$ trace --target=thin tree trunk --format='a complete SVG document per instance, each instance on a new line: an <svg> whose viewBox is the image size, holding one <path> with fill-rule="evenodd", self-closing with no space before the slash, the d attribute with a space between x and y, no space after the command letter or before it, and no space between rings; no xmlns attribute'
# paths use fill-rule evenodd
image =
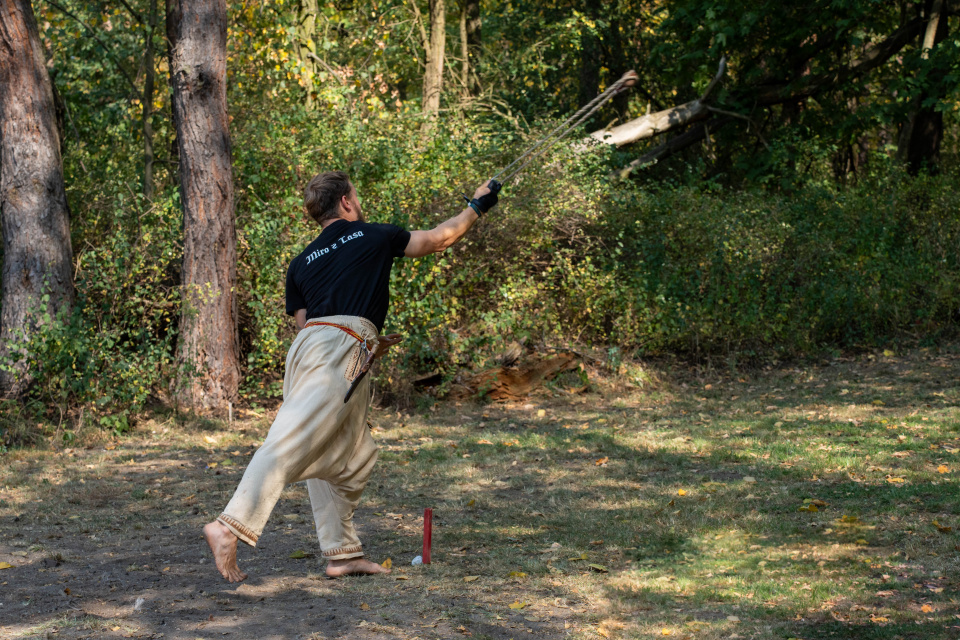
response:
<svg viewBox="0 0 960 640"><path fill-rule="evenodd" d="M579 88L578 105L582 107L596 97L599 89L599 80L601 61L601 53L599 36L585 26L581 26L580 51ZM589 0L585 9L592 20L596 19L600 9L598 0Z"/></svg>
<svg viewBox="0 0 960 640"><path fill-rule="evenodd" d="M180 19L171 27L174 32L171 73L174 117L179 147L181 191L184 215L184 251L182 271L182 312L179 350L184 371L178 396L188 406L198 409L226 409L227 403L236 400L240 378L237 303L236 239L231 154L226 97L226 0L168 0L174 7L166 13Z"/></svg>
<svg viewBox="0 0 960 640"><path fill-rule="evenodd" d="M304 88L306 95L306 105L309 110L316 109L316 94L315 90L318 67L315 39L317 15L319 10L317 0L301 0L297 28L298 54L301 65L301 78L300 83Z"/></svg>
<svg viewBox="0 0 960 640"><path fill-rule="evenodd" d="M45 315L69 311L74 295L72 276L72 251L69 228L69 213L65 193L59 137L57 128L53 89L44 61L36 22L29 0L0 0L0 224L3 236L2 307L0 314L0 357L16 356L16 345L36 327ZM6 395L20 394L28 383L25 361L21 358L12 371L0 371L0 391Z"/></svg>
<svg viewBox="0 0 960 640"><path fill-rule="evenodd" d="M426 50L426 68L424 78L422 102L423 112L430 115L436 115L439 111L442 88L446 34L445 27L445 0L430 0L430 14L429 18L430 28L429 40Z"/></svg>
<svg viewBox="0 0 960 640"><path fill-rule="evenodd" d="M900 157L906 160L909 173L917 175L925 166L931 171L935 170L939 160L940 148L943 137L943 114L933 106L922 106L930 97L943 97L928 90L923 90L917 100L917 106L911 113L901 135ZM948 37L948 21L945 16L948 11L946 0L929 0L926 13L927 23L921 45L922 59L928 60L932 49Z"/></svg>
<svg viewBox="0 0 960 640"><path fill-rule="evenodd" d="M461 69L461 82L464 92L468 93L470 69L469 54L469 48L467 38L467 7L466 2L462 2L459 23L459 30L462 62Z"/></svg>
<svg viewBox="0 0 960 640"><path fill-rule="evenodd" d="M142 120L144 144L144 160L143 195L148 200L152 200L154 192L154 180L153 175L154 161L152 115L155 85L154 36L157 20L157 0L151 0L150 5L149 22L146 29L146 43L144 60L145 74L145 80L142 101Z"/></svg>
<svg viewBox="0 0 960 640"><path fill-rule="evenodd" d="M464 4L466 16L466 32L467 54L470 72L467 82L470 95L476 95L480 93L480 85L478 73L478 65L482 43L481 34L482 19L480 13L480 0L464 0Z"/></svg>

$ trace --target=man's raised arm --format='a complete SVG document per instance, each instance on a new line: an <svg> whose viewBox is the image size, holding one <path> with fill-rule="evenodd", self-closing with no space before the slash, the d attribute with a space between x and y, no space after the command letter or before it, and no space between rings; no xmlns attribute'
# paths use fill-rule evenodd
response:
<svg viewBox="0 0 960 640"><path fill-rule="evenodd" d="M460 213L430 230L417 230L411 231L411 236L403 255L407 257L421 257L429 254L443 251L458 241L470 228L478 218L496 205L498 200L497 195L501 187L496 181L491 180L476 190L470 204Z"/></svg>

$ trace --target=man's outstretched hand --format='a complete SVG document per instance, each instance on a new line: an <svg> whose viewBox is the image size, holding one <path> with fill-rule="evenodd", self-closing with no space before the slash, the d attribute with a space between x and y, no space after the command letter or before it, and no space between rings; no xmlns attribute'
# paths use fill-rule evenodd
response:
<svg viewBox="0 0 960 640"><path fill-rule="evenodd" d="M476 206L482 213L486 213L498 203L498 194L502 187L501 183L491 179L485 184L479 187L475 192L471 204Z"/></svg>

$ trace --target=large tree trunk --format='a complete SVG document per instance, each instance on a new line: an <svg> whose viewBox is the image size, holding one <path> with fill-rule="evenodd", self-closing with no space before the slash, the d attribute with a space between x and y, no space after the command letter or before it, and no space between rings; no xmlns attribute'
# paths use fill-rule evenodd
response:
<svg viewBox="0 0 960 640"><path fill-rule="evenodd" d="M0 219L3 237L2 308L0 315L0 357L10 356L15 344L30 333L44 315L68 311L73 300L72 253L60 147L52 85L45 66L36 23L29 0L0 0ZM28 382L24 360L20 360L12 372L0 370L0 390L6 395L19 394Z"/></svg>
<svg viewBox="0 0 960 640"><path fill-rule="evenodd" d="M230 141L226 100L226 0L168 0L167 16L175 18L173 44L171 74L174 116L179 147L181 193L184 216L184 251L182 271L182 313L180 339L180 359L186 369L178 396L188 406L198 409L224 408L236 398L240 376L237 307L236 239Z"/></svg>
<svg viewBox="0 0 960 640"><path fill-rule="evenodd" d="M445 28L445 0L430 0L430 13L429 17L430 29L429 40L426 46L426 67L423 86L422 105L424 113L433 115L439 112L442 89L446 35Z"/></svg>

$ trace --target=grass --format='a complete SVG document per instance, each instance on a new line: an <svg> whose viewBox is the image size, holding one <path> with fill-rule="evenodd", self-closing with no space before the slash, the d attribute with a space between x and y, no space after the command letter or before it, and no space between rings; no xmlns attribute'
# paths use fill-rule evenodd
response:
<svg viewBox="0 0 960 640"><path fill-rule="evenodd" d="M373 413L374 434L381 446L380 460L357 516L368 552L376 560L392 557L396 571L390 579L322 580L305 488L288 487L257 552L241 551L241 565L255 575L294 583L308 601L334 602L355 612L349 632L320 621L301 637L509 638L532 637L612 638L915 639L960 637L958 602L960 431L959 357L945 349L765 369L751 374L679 369L658 372L654 388L617 387L596 378L589 392L575 395L564 390L583 387L578 376L559 381L525 404L439 404L412 415L382 409ZM72 535L100 536L97 553L112 553L134 580L188 569L190 559L176 560L177 546L143 556L132 551L129 534L151 531L174 515L173 532L190 537L226 503L244 465L269 424L265 415L199 431L161 420L142 424L130 437L88 449L11 451L0 466L1 559L35 567L58 552L68 567L78 552L66 544ZM434 564L410 568L410 559L419 552L422 508L435 508ZM30 613L1 629L16 638L39 634L54 614ZM208 606L229 611L243 588L224 592ZM260 606L269 611L284 607L278 586ZM158 628L146 617L135 627L145 634ZM78 493L66 489L84 484L96 489ZM297 548L315 558L290 559ZM0 620L15 610L4 604Z"/></svg>

